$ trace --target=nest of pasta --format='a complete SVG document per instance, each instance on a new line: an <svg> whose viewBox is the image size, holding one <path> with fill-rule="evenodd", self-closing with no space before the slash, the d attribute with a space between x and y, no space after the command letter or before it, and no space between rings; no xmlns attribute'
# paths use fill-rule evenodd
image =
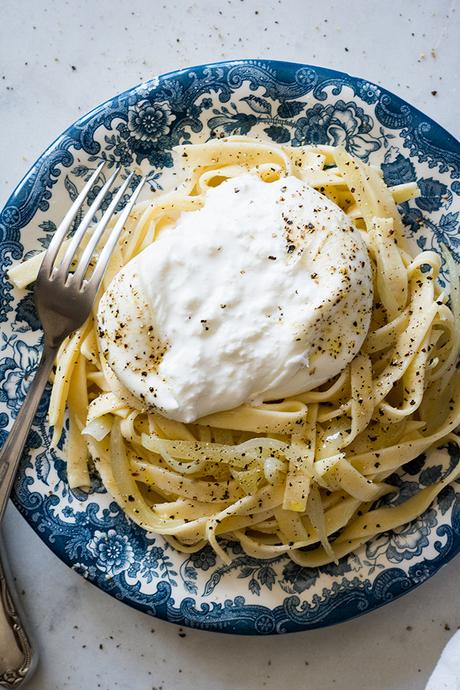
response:
<svg viewBox="0 0 460 690"><path fill-rule="evenodd" d="M178 147L177 160L185 161L183 181L178 189L139 203L132 212L105 277L104 288L123 265L150 244L185 211L201 208L208 188L249 170L268 183L288 174L296 176L339 205L363 235L373 271L374 306L370 328L360 352L338 376L318 388L287 399L212 414L189 425L165 418L159 411L134 404L105 361L93 318L64 342L57 357L49 414L56 444L60 437L67 408L70 422L67 449L68 476L70 487L89 487L88 459L92 458L106 488L131 519L146 530L160 534L179 550L193 553L209 542L225 562L231 559L220 540L238 540L246 553L262 559L285 553L302 566L318 566L339 559L379 533L411 521L427 509L439 492L460 474L460 465L451 464L437 482L394 506L379 500L396 489L385 479L427 449L459 440L455 430L460 421L460 380L456 367L459 351L460 292L454 259L444 250L444 263L450 278L450 294L438 281L442 257L433 251L418 252L404 234L397 204L418 195L416 183L387 188L378 169L353 158L344 149L324 146L289 147L264 144L246 137L232 137L206 144ZM9 272L17 285L26 285L34 279L41 261L39 256Z"/></svg>

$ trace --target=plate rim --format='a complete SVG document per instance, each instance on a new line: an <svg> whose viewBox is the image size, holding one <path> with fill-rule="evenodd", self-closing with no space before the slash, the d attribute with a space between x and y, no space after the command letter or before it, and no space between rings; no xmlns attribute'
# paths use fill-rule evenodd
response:
<svg viewBox="0 0 460 690"><path fill-rule="evenodd" d="M5 209L40 160L44 159L47 153L68 132L88 118L92 117L115 98L120 98L146 85L156 81L163 80L174 75L182 75L192 70L231 65L264 63L264 64L289 68L308 68L340 77L344 76L353 81L364 81L389 95L400 103L407 106L416 114L423 117L427 124L433 125L444 133L460 151L460 140L445 127L397 94L369 79L319 65L308 63L301 63L293 61L259 58L237 58L229 60L224 60L193 65L155 75L148 80L142 81L101 102L82 115L70 124L55 138L29 167L15 187L1 208L0 212Z"/></svg>
<svg viewBox="0 0 460 690"><path fill-rule="evenodd" d="M243 597L238 595L222 604L232 613L225 626L219 623L219 616L203 610L207 605L197 604L195 619L191 619L188 605L196 603L192 597L184 596L178 601L178 607L174 606L174 594L169 583L159 581L155 594L149 595L149 604L128 598L119 592L111 590L100 581L85 579L100 590L131 607L177 625L197 628L209 631L245 635L277 634L281 632L300 632L344 623L393 601L417 588L460 553L460 540L446 555L441 552L434 558L417 561L418 566L429 565L430 574L425 578L417 582L407 574L405 580L376 598L374 592L367 592L367 606L359 607L359 598L363 588L358 584L347 589L348 598L357 598L355 609L339 617L292 623L288 630L268 629L256 629L253 618L258 620L266 616L276 619L276 611L284 608L284 603L274 608L261 604L246 604ZM67 135L102 111L116 98L122 99L144 87L157 88L158 84L169 78L183 76L195 70L220 67L232 67L240 65L263 66L279 71L294 71L304 68L313 70L332 79L345 79L351 83L362 82L376 87L382 93L389 96L396 105L409 107L411 113L435 129L446 140L446 150L460 154L460 141L444 127L400 96L373 81L338 70L313 64L260 57L224 60L203 63L169 71L152 77L120 92L103 101L78 118L64 129L35 160L16 185L0 211L12 205L23 185L34 171ZM10 498L16 509L31 527L43 543L59 560L76 572L71 559L56 541L51 542L41 531L30 513L22 510L20 501L13 492ZM338 604L344 592L337 591L331 598L332 610L336 599ZM287 595L294 607L300 605L300 596ZM248 618L248 608L252 611L251 625ZM374 591L378 577L371 586ZM369 596L374 599L369 603Z"/></svg>

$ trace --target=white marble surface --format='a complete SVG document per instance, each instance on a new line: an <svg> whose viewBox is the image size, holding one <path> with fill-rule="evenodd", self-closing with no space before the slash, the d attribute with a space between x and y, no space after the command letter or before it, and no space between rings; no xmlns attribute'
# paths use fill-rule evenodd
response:
<svg viewBox="0 0 460 690"><path fill-rule="evenodd" d="M150 76L182 66L227 58L262 57L301 61L337 68L381 83L435 118L455 135L459 136L458 62L459 6L455 0L385 0L350 0L346 3L327 0L203 0L176 2L149 0L2 0L0 27L0 202L5 201L10 191L42 150L68 124L101 101ZM460 624L459 561L450 564L432 580L404 598L362 618L331 629L275 638L237 638L187 630L184 637L177 627L146 617L101 593L63 565L43 545L11 506L6 515L6 539L21 596L40 648L40 665L27 690L216 690L309 689L422 690L445 643Z"/></svg>

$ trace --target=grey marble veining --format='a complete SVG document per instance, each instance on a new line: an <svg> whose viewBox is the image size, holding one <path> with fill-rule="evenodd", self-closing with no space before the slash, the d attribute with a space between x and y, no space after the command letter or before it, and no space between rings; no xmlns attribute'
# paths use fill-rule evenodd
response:
<svg viewBox="0 0 460 690"><path fill-rule="evenodd" d="M3 0L0 28L0 149L3 157L0 172L0 202L5 201L10 191L44 148L68 124L106 98L150 76L182 66L227 58L260 57L301 61L332 67L376 81L410 101L459 137L458 58L459 4L447 0L365 1L258 0L203 0L175 2L103 0L66 1L58 0ZM182 629L139 613L101 593L57 560L44 546L11 505L6 516L6 538L21 597L40 647L40 667L26 690L229 690L328 689L348 690L357 686L372 690L422 690L445 642L460 624L459 563L451 563L430 581L404 598L362 618L330 629L276 638L240 638Z"/></svg>

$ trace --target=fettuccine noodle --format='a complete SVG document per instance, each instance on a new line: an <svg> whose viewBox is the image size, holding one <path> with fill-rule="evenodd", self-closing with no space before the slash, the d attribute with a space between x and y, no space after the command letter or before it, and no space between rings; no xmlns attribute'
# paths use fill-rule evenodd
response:
<svg viewBox="0 0 460 690"><path fill-rule="evenodd" d="M58 354L48 418L54 429L53 444L60 439L67 406L70 422L67 452L69 486L90 487L88 460L92 458L106 488L131 519L146 530L162 535L180 551L195 552L208 542L226 563L230 558L219 539L238 540L246 553L261 559L286 553L298 564L315 567L339 559L376 535L411 521L426 510L441 490L460 475L460 464L446 469L441 479L397 506L379 506L378 499L395 490L385 479L421 453L459 438L455 433L460 421L460 376L456 368L460 346L460 291L455 263L446 251L445 262L450 278L450 296L437 282L442 258L431 250L417 254L405 236L396 204L418 195L416 183L387 188L378 170L351 157L344 149L325 146L290 147L267 144L245 137L232 137L203 144L178 147L176 156L183 166L183 182L174 190L136 205L127 223L104 280L104 290L120 268L151 243L184 212L201 208L206 190L231 177L253 170L266 183L288 175L296 176L339 205L362 233L371 259L374 283L374 308L370 329L361 351L339 376L316 389L288 399L211 414L192 424L182 424L146 408L123 388L105 361L93 318L64 342ZM38 256L9 271L12 281L21 288L35 280L41 260Z"/></svg>

